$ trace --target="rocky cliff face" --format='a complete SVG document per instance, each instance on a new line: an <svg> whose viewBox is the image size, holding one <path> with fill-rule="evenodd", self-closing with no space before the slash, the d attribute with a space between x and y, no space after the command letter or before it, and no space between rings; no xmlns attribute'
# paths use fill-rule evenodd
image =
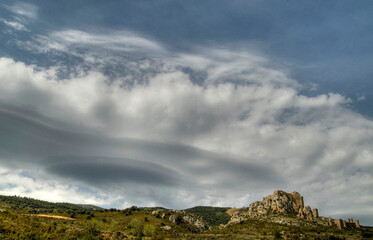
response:
<svg viewBox="0 0 373 240"><path fill-rule="evenodd" d="M306 219L312 221L318 217L317 209L312 210L309 206L304 206L303 197L297 192L287 193L281 190L277 190L271 195L264 197L262 201L257 201L250 204L248 211L238 212L234 214L228 224L240 222L248 218L265 218L271 215L278 213L295 215L302 219Z"/></svg>
<svg viewBox="0 0 373 240"><path fill-rule="evenodd" d="M249 212L261 214L266 214L269 212L273 212L298 215L298 217L312 221L314 216L314 212L317 212L317 209L312 210L309 206L304 206L303 197L297 192L287 193L278 189L274 194L263 198L263 201L257 201L249 205Z"/></svg>
<svg viewBox="0 0 373 240"><path fill-rule="evenodd" d="M253 212L257 212L262 214L266 214L270 211L282 213L293 214L298 214L299 210L304 208L303 197L299 193L295 192L291 193L287 193L283 191L277 190L274 194L263 198L263 201L257 201L249 205L249 211Z"/></svg>

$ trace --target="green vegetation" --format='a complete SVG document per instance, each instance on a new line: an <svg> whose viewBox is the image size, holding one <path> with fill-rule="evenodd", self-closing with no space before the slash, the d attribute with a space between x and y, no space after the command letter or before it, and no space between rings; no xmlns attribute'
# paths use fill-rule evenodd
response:
<svg viewBox="0 0 373 240"><path fill-rule="evenodd" d="M230 216L225 212L230 208L215 207L205 206L199 206L191 208L184 210L184 211L192 213L197 215L198 216L202 217L202 219L206 221L210 226L218 226L221 224L226 224L230 220Z"/></svg>
<svg viewBox="0 0 373 240"><path fill-rule="evenodd" d="M92 205L77 204L65 203L52 203L47 201L43 201L35 199L25 197L13 196L4 196L0 195L0 202L4 203L6 206L6 204L10 204L12 209L15 210L19 209L20 210L32 210L40 212L51 212L47 210L52 210L52 211L57 209L61 211L66 211L70 210L75 211L86 211L93 210L102 209L102 208Z"/></svg>
<svg viewBox="0 0 373 240"><path fill-rule="evenodd" d="M170 217L178 213L175 211L156 208L142 208L132 207L124 210L110 209L87 209L78 205L63 203L50 203L27 198L13 197L0 197L0 239L104 239L167 239L171 240L182 239L285 239L307 239L320 240L343 239L373 239L373 229L369 228L341 230L335 228L319 225L301 220L299 226L291 226L263 220L249 219L238 224L234 224L219 229L218 224L227 222L227 218L223 218L226 208L200 207L193 208L185 211L202 217L213 226L211 230L198 232L181 218L170 222ZM159 210L158 214L154 214L153 210ZM33 209L37 213L28 213ZM39 212L52 210L44 214Z"/></svg>

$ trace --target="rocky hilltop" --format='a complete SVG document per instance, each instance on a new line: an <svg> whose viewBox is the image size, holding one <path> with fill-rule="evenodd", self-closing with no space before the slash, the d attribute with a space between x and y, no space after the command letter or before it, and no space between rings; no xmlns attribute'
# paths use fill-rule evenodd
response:
<svg viewBox="0 0 373 240"><path fill-rule="evenodd" d="M316 223L327 226L337 227L341 229L346 228L360 228L359 221L350 219L347 222L341 219L336 219L321 217L319 217L318 208L311 209L311 207L307 205L305 207L303 197L297 192L288 193L277 189L273 194L263 198L263 201L256 201L250 204L248 208L234 213L231 218L228 224L220 226L223 228L232 224L240 223L248 219L260 219L288 225L308 225Z"/></svg>
<svg viewBox="0 0 373 240"><path fill-rule="evenodd" d="M250 204L249 208L249 212L253 215L262 215L266 214L270 212L275 212L289 214L293 214L297 215L302 218L312 221L314 217L318 218L318 210L316 209L311 210L311 206L304 206L304 201L302 196L297 192L287 193L278 189L274 194L263 198L263 201L257 201Z"/></svg>

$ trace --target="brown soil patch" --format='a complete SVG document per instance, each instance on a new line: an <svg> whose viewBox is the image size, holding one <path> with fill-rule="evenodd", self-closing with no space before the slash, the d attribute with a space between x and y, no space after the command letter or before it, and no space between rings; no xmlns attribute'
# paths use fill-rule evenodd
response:
<svg viewBox="0 0 373 240"><path fill-rule="evenodd" d="M75 220L75 219L67 217L55 215L38 214L37 214L36 216L39 217L44 217L58 219L71 220Z"/></svg>

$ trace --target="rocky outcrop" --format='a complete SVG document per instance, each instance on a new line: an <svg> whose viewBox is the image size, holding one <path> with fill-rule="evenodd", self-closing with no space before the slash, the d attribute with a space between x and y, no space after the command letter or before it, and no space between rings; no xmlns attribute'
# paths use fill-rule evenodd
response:
<svg viewBox="0 0 373 240"><path fill-rule="evenodd" d="M326 218L324 217L320 217L321 221L324 225L332 227L336 227L342 230L343 229L354 229L359 228L361 227L359 221L360 220L354 220L351 218L346 221L342 219L333 219L330 217Z"/></svg>
<svg viewBox="0 0 373 240"><path fill-rule="evenodd" d="M152 212L152 215L154 215L161 218L167 219L171 222L177 225L184 224L182 223L187 224L195 228L197 232L201 232L203 231L210 230L211 228L208 224L199 217L197 215L183 211L175 210L167 211L169 210L157 210Z"/></svg>
<svg viewBox="0 0 373 240"><path fill-rule="evenodd" d="M313 216L314 218L318 218L319 217L318 213L318 209L314 208L313 211Z"/></svg>
<svg viewBox="0 0 373 240"><path fill-rule="evenodd" d="M309 221L313 221L314 220L313 217L313 213L310 207L311 206L308 206L304 207L305 208L299 210L298 217L309 220Z"/></svg>
<svg viewBox="0 0 373 240"><path fill-rule="evenodd" d="M263 198L263 200L254 202L249 205L248 211L241 211L234 214L228 224L232 224L237 223L244 221L249 218L264 219L262 218L271 219L277 223L281 217L279 218L274 215L279 214L284 214L295 215L300 218L305 219L311 221L318 217L318 212L316 208L312 210L310 206L304 206L304 201L302 196L297 192L288 193L284 191L278 190L273 193L273 194Z"/></svg>
<svg viewBox="0 0 373 240"><path fill-rule="evenodd" d="M210 226L205 222L201 219L195 216L187 215L183 217L183 221L193 226L194 226L201 231L203 231L210 230Z"/></svg>
<svg viewBox="0 0 373 240"><path fill-rule="evenodd" d="M171 226L165 225L167 226L162 226L161 228L167 231L171 230L173 228Z"/></svg>
<svg viewBox="0 0 373 240"><path fill-rule="evenodd" d="M276 190L274 194L263 198L263 201L258 203L262 205L265 210L271 210L275 212L291 214L297 214L300 210L304 208L304 205L303 198L298 192L288 193L285 192L280 190ZM257 204L252 204L249 206L254 205L259 205Z"/></svg>
<svg viewBox="0 0 373 240"><path fill-rule="evenodd" d="M296 215L301 218L306 219L313 222L314 216L318 217L318 213L317 209L312 210L310 206L304 206L304 201L302 196L297 192L287 193L278 189L274 194L263 198L263 201L257 201L249 205L249 212L254 213L253 216L259 214L263 215L270 213L277 213L292 214Z"/></svg>

